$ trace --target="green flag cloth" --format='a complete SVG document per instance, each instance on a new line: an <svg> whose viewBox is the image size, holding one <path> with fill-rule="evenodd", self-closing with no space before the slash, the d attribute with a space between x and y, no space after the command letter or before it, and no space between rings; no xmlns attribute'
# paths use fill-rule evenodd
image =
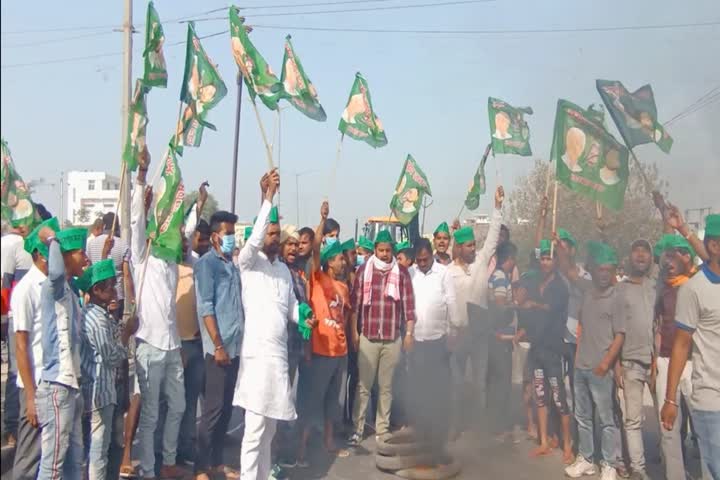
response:
<svg viewBox="0 0 720 480"><path fill-rule="evenodd" d="M194 23L190 22L188 26L185 66L184 75L180 98L184 105L180 120L177 128L178 146L200 146L203 131L205 127L216 130L215 126L205 120L209 110L219 103L227 95L227 89L215 65L207 55L195 32ZM177 152L182 154L182 149L178 147Z"/></svg>
<svg viewBox="0 0 720 480"><path fill-rule="evenodd" d="M26 226L31 228L40 220L30 196L29 190L26 184L22 179L16 169L8 145L4 139L1 139L1 146L2 166L0 175L1 193L1 213L2 219L8 221L13 227Z"/></svg>
<svg viewBox="0 0 720 480"><path fill-rule="evenodd" d="M486 193L485 164L487 160L487 156L484 155L469 187L465 201L465 207L470 210L474 210L478 208L480 200L480 196Z"/></svg>
<svg viewBox="0 0 720 480"><path fill-rule="evenodd" d="M244 24L244 18L239 16L237 7L231 6L229 10L231 41L232 53L243 77L250 96L253 101L257 95L269 110L277 110L278 102L282 95L283 86L269 65L255 47L250 40Z"/></svg>
<svg viewBox="0 0 720 480"><path fill-rule="evenodd" d="M652 88L648 83L631 94L620 81L598 80L596 82L597 89L628 147L632 148L637 145L655 142L664 153L669 153L674 140L671 138L657 119L657 111Z"/></svg>
<svg viewBox="0 0 720 480"><path fill-rule="evenodd" d="M168 77L166 63L163 50L163 46L165 38L159 16L152 1L150 1L147 8L146 23L145 48L143 52L144 62L144 71L143 80L146 85L150 87L159 87L166 88Z"/></svg>
<svg viewBox="0 0 720 480"><path fill-rule="evenodd" d="M128 123L127 134L122 159L126 163L128 171L135 171L138 166L139 155L143 152L146 147L146 132L148 120L146 101L146 96L149 91L149 88L142 79L137 79L133 98L128 115Z"/></svg>
<svg viewBox="0 0 720 480"><path fill-rule="evenodd" d="M627 148L619 143L602 125L596 121L597 117L594 113L585 110L570 102L560 99L558 103L554 129L554 134L550 159L555 161L557 166L557 179L569 188L603 204L612 209L619 210L623 207L624 195L627 185L629 173Z"/></svg>
<svg viewBox="0 0 720 480"><path fill-rule="evenodd" d="M147 226L147 235L151 242L151 251L154 256L169 262L180 262L182 258L182 234L180 229L184 219L183 201L184 197L184 186L176 155L176 149L171 142L166 153L160 183L156 195L157 200Z"/></svg>
<svg viewBox="0 0 720 480"><path fill-rule="evenodd" d="M428 181L426 176L412 156L408 155L403 168L390 204L390 208L395 216L402 224L407 225L417 215L422 204L422 200L425 194L432 195Z"/></svg>
<svg viewBox="0 0 720 480"><path fill-rule="evenodd" d="M354 139L364 141L375 148L382 147L387 145L387 140L382 123L373 110L371 98L367 82L359 72L358 72L351 90L349 98L340 120L338 128L343 135L347 135Z"/></svg>
<svg viewBox="0 0 720 480"><path fill-rule="evenodd" d="M283 67L280 80L283 86L282 97L288 100L295 108L308 117L314 120L321 121L326 121L327 117L325 112L318 99L317 91L306 74L300 60L296 55L291 42L291 36L287 35L284 50Z"/></svg>
<svg viewBox="0 0 720 480"><path fill-rule="evenodd" d="M492 146L494 154L515 154L523 156L529 156L532 154L529 142L530 133L527 123L524 119L524 114L532 114L533 110L529 107L524 107L516 108L499 99L488 97L488 110L490 130L492 142Z"/></svg>

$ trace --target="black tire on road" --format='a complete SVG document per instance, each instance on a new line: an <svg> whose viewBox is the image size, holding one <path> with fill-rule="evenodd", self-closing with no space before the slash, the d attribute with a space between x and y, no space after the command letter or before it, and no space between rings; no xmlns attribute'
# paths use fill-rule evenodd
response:
<svg viewBox="0 0 720 480"><path fill-rule="evenodd" d="M432 460L432 455L426 453L426 454L411 455L389 456L378 454L376 454L376 465L378 469L392 472L404 469L410 469L419 466L429 464Z"/></svg>

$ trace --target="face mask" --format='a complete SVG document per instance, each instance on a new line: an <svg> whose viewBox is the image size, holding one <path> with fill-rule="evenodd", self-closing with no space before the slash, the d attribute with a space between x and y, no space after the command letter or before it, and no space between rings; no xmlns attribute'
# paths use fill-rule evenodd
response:
<svg viewBox="0 0 720 480"><path fill-rule="evenodd" d="M338 240L337 237L325 237L325 242L326 246L330 246L335 244Z"/></svg>
<svg viewBox="0 0 720 480"><path fill-rule="evenodd" d="M356 259L356 266L361 266L365 264L365 257L363 256L358 256Z"/></svg>
<svg viewBox="0 0 720 480"><path fill-rule="evenodd" d="M235 246L235 235L223 235L222 238L222 242L220 246L221 250L223 254L231 254Z"/></svg>

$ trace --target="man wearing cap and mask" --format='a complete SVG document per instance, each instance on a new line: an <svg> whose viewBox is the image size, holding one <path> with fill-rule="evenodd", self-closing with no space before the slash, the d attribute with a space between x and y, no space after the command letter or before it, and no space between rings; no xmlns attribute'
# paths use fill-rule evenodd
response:
<svg viewBox="0 0 720 480"><path fill-rule="evenodd" d="M83 398L81 392L80 343L81 311L78 297L69 284L73 277L81 277L89 262L85 253L87 230L83 228L71 228L57 232L46 226L38 232L39 241L48 248L48 275L41 288L43 368L41 374L41 381L36 394L36 403L39 416L38 420L42 430L41 458L38 478L44 480L61 477L70 478L80 478L83 462L83 446L81 420L83 412Z"/></svg>
<svg viewBox="0 0 720 480"><path fill-rule="evenodd" d="M412 351L415 320L415 302L411 279L407 269L399 265L393 255L393 240L389 230L380 230L375 239L375 251L365 264L358 269L352 291L351 335L353 347L358 353L359 381L355 399L353 416L354 432L348 440L348 445L357 446L362 441L370 393L377 378L379 390L376 420L376 439L383 440L389 436L393 375L401 353L401 331L405 326L405 336L402 343L406 351ZM359 333L358 324L362 324L362 334Z"/></svg>
<svg viewBox="0 0 720 480"><path fill-rule="evenodd" d="M366 237L362 235L358 238L357 255L356 266L359 267L366 263L367 259L374 254L374 246L373 242Z"/></svg>
<svg viewBox="0 0 720 480"><path fill-rule="evenodd" d="M693 372L690 405L703 463L711 478L720 478L720 381L720 297L720 213L706 216L704 246L709 259L693 277L679 288L676 312L677 326L669 364L666 395L661 412L661 421L664 429L673 430L678 412L677 391L684 367L692 349Z"/></svg>
<svg viewBox="0 0 720 480"><path fill-rule="evenodd" d="M33 266L14 287L10 302L13 318L18 375L16 384L19 390L20 412L17 434L17 443L13 469L13 479L34 480L37 476L41 454L41 431L39 427L37 406L35 400L35 396L43 363L41 304L41 286L47 277L47 269L48 247L39 240L38 233L43 227L50 227L55 233L60 230L58 221L54 217L37 226L24 240L24 250L32 256Z"/></svg>
<svg viewBox="0 0 720 480"><path fill-rule="evenodd" d="M442 222L436 229L433 234L433 245L435 249L435 260L442 265L448 265L452 262L452 258L448 252L450 241L450 231L447 222Z"/></svg>
<svg viewBox="0 0 720 480"><path fill-rule="evenodd" d="M654 328L656 296L656 283L649 276L652 264L652 248L648 240L637 240L632 243L630 257L628 275L616 286L623 295L626 315L625 338L619 360L615 365L615 375L616 385L623 390L624 402L623 419L631 468L636 479L647 479L642 432L643 395L646 385L652 387L652 372L655 361L654 354Z"/></svg>
<svg viewBox="0 0 720 480"><path fill-rule="evenodd" d="M480 410L477 420L483 419L487 403L486 387L489 341L494 334L487 310L488 274L489 259L494 255L498 243L502 219L501 209L504 197L503 187L499 186L495 193L495 207L493 211L487 236L481 249L476 252L476 243L472 227L463 227L454 232L454 240L458 255L448 267L448 271L454 283L458 308L459 324L468 325L470 335L467 344L455 353L456 380L462 382L465 376L467 358L471 359L474 378L475 399L474 403Z"/></svg>

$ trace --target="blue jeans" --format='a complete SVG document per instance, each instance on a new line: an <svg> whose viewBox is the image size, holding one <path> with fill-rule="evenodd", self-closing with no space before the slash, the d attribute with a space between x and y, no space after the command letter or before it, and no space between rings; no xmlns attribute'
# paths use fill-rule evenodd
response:
<svg viewBox="0 0 720 480"><path fill-rule="evenodd" d="M614 419L613 404L614 379L612 373L608 372L604 377L598 377L590 370L576 368L574 373L575 407L575 417L578 425L579 443L578 453L591 463L593 459L594 446L593 429L593 404L597 411L601 432L601 449L604 462L609 465L614 466L619 456L618 448L620 439L619 432Z"/></svg>
<svg viewBox="0 0 720 480"><path fill-rule="evenodd" d="M712 479L720 479L720 411L705 411L692 409L692 415L693 423L698 440L702 461L709 472Z"/></svg>
<svg viewBox="0 0 720 480"><path fill-rule="evenodd" d="M5 434L11 434L17 438L17 433L19 421L20 408L19 401L19 390L17 386L17 371L15 341L15 335L13 329L13 320L9 317L8 324L8 338L7 342L8 352L8 368L6 380L5 389L3 425Z"/></svg>
<svg viewBox="0 0 720 480"><path fill-rule="evenodd" d="M113 424L113 417L116 406L112 404L90 412L90 434L88 456L88 480L105 480L107 477L107 468L108 454Z"/></svg>
<svg viewBox="0 0 720 480"><path fill-rule="evenodd" d="M197 405L198 399L205 385L205 368L203 351L201 338L190 340L182 340L182 354L184 366L184 383L186 408L181 423L177 451L177 456L185 460L194 461L196 448L196 437Z"/></svg>
<svg viewBox="0 0 720 480"><path fill-rule="evenodd" d="M41 432L41 458L38 479L43 480L78 480L82 477L83 463L82 416L83 412L83 399L80 391L58 383L41 382L36 392L36 404Z"/></svg>
<svg viewBox="0 0 720 480"><path fill-rule="evenodd" d="M140 457L140 468L143 475L147 477L155 477L154 433L158 423L160 398L162 393L167 402L168 410L164 425L162 455L164 465L174 465L176 461L176 454L180 424L185 408L184 377L180 349L165 351L152 346L144 341L138 340L136 352L136 369L142 402L138 430L138 434Z"/></svg>

